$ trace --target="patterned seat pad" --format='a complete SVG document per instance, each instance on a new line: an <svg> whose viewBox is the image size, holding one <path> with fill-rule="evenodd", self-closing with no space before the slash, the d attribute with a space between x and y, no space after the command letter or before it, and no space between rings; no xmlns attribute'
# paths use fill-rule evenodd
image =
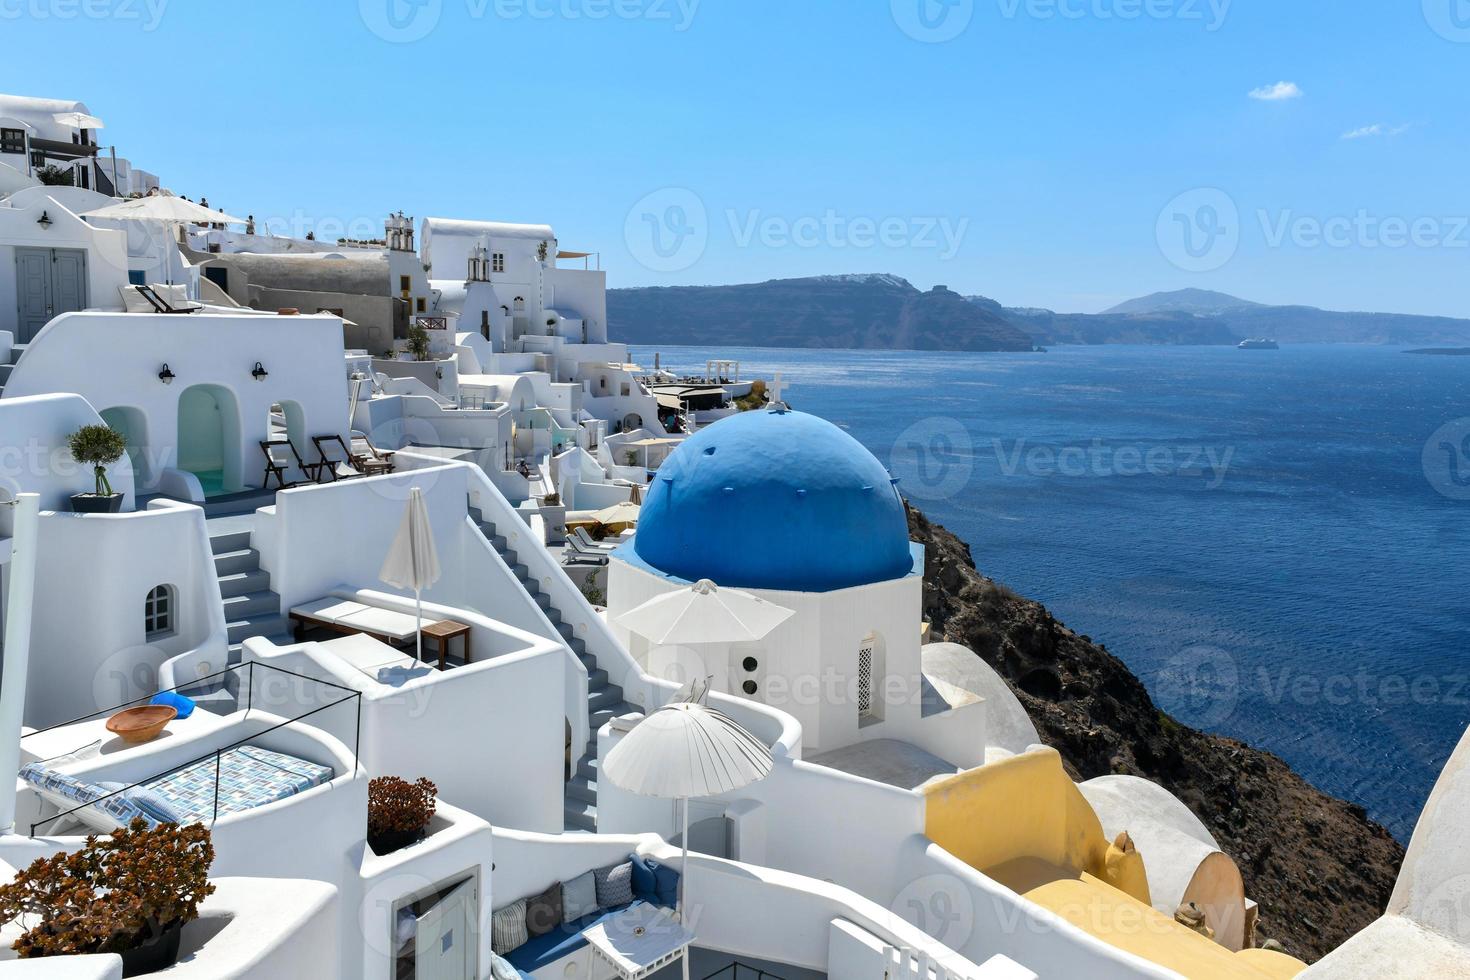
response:
<svg viewBox="0 0 1470 980"><path fill-rule="evenodd" d="M331 768L257 746L242 746L224 753L221 758L218 785L219 815L242 812L286 798L332 780L334 773ZM210 758L144 784L162 797L183 816L208 822L215 814L216 767L214 759Z"/></svg>

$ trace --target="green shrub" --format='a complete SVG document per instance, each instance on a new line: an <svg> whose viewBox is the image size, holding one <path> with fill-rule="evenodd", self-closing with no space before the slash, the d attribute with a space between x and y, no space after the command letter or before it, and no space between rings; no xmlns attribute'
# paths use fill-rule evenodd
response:
<svg viewBox="0 0 1470 980"><path fill-rule="evenodd" d="M125 438L115 430L105 424L83 426L68 436L68 447L73 458L79 463L93 465L97 496L110 495L114 492L107 477L106 466L118 461L125 453L127 448Z"/></svg>

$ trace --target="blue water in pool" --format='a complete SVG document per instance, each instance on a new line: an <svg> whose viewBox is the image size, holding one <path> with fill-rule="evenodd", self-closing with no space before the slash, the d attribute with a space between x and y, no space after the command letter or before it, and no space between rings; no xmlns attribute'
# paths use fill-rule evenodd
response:
<svg viewBox="0 0 1470 980"><path fill-rule="evenodd" d="M1185 722L1275 751L1322 789L1358 802L1405 841L1436 776L1470 719L1470 676L1465 640L1470 623L1470 358L1413 355L1391 348L1298 345L1275 352L1211 348L1073 347L1035 355L660 348L664 367L700 372L709 356L738 358L747 377L785 372L790 404L841 424L888 465L911 500L970 543L980 570L1048 606L1063 622L1105 644L1145 680L1159 705ZM652 364L654 350L638 349L639 363Z"/></svg>

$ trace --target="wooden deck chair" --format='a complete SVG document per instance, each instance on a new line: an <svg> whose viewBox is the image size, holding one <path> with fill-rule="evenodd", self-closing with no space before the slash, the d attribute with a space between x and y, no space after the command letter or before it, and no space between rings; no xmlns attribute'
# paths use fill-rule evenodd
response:
<svg viewBox="0 0 1470 980"><path fill-rule="evenodd" d="M260 441L259 445L266 460L266 464L262 487L269 490L269 482L272 477L276 479L279 489L286 489L304 481L287 482L286 475L289 467L293 462L308 479L316 481L319 464L309 464L304 461L289 438ZM289 450L290 458L278 455L277 450Z"/></svg>
<svg viewBox="0 0 1470 980"><path fill-rule="evenodd" d="M312 436L312 441L318 451L320 459L317 465L316 482L324 482L326 477L330 475L330 482L335 482L340 479L358 477L364 475L357 460L348 448L340 435Z"/></svg>

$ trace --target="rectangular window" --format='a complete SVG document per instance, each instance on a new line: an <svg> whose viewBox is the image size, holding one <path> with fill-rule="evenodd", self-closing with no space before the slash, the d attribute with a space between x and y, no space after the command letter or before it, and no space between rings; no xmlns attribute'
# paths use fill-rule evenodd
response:
<svg viewBox="0 0 1470 980"><path fill-rule="evenodd" d="M874 643L866 640L859 650L858 673L858 707L860 724L879 720L875 709L874 686Z"/></svg>
<svg viewBox="0 0 1470 980"><path fill-rule="evenodd" d="M400 292L407 295L411 290L411 277L406 275L400 277Z"/></svg>
<svg viewBox="0 0 1470 980"><path fill-rule="evenodd" d="M493 253L492 258L492 271L496 273L505 273L505 253Z"/></svg>
<svg viewBox="0 0 1470 980"><path fill-rule="evenodd" d="M23 129L0 128L0 153L22 155L26 152L25 147L25 133Z"/></svg>
<svg viewBox="0 0 1470 980"><path fill-rule="evenodd" d="M416 303L416 312L421 313L421 314L426 312L426 299L423 297L418 297Z"/></svg>
<svg viewBox="0 0 1470 980"><path fill-rule="evenodd" d="M147 284L147 275L146 270L129 270L128 275L130 285L142 286Z"/></svg>
<svg viewBox="0 0 1470 980"><path fill-rule="evenodd" d="M37 150L33 150L31 154L31 164L34 169L40 169L46 166L46 158L44 152Z"/></svg>
<svg viewBox="0 0 1470 980"><path fill-rule="evenodd" d="M174 632L174 590L168 586L159 586L149 592L145 605L145 632L147 639L151 641L170 635Z"/></svg>

